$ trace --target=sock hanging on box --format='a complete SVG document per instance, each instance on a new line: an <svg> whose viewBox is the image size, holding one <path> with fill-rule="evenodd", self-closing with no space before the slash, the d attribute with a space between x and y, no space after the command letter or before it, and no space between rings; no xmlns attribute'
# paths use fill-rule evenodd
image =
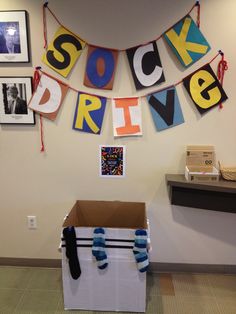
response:
<svg viewBox="0 0 236 314"><path fill-rule="evenodd" d="M108 266L108 262L107 257L105 250L105 231L103 228L99 227L94 229L93 238L92 255L96 258L98 267L100 269L104 269Z"/></svg>
<svg viewBox="0 0 236 314"><path fill-rule="evenodd" d="M81 273L80 265L77 253L76 236L75 230L74 227L67 227L63 229L63 235L65 240L66 248L66 255L69 261L69 266L71 275L73 279L77 279L80 277Z"/></svg>
<svg viewBox="0 0 236 314"><path fill-rule="evenodd" d="M146 272L148 268L149 263L147 251L147 234L146 230L140 229L139 229L135 231L135 237L133 251L136 261L138 269L141 272Z"/></svg>

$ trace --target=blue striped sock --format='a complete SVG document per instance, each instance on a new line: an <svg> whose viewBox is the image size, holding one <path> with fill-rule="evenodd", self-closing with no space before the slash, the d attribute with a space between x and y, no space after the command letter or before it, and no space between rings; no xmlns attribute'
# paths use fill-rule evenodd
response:
<svg viewBox="0 0 236 314"><path fill-rule="evenodd" d="M99 227L94 229L93 240L92 253L95 258L96 258L98 267L100 269L104 269L107 267L108 263L107 256L105 250L105 232L103 228Z"/></svg>
<svg viewBox="0 0 236 314"><path fill-rule="evenodd" d="M139 229L135 231L135 239L134 244L133 251L137 264L137 266L140 272L146 272L148 268L149 263L147 251L147 234L146 230L140 229Z"/></svg>

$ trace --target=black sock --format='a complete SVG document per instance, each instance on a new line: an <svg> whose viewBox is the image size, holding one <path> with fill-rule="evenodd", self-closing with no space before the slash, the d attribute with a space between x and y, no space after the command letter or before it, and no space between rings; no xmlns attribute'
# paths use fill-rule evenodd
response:
<svg viewBox="0 0 236 314"><path fill-rule="evenodd" d="M76 239L76 235L74 227L67 227L63 229L63 235L65 240L66 248L66 255L69 261L69 266L71 275L73 279L77 279L80 277L81 273L81 271L78 257L77 252Z"/></svg>

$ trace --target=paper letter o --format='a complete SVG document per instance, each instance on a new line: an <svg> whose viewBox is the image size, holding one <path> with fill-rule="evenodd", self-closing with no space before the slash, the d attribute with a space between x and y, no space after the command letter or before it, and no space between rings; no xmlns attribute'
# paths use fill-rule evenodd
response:
<svg viewBox="0 0 236 314"><path fill-rule="evenodd" d="M86 72L89 79L91 83L95 86L100 88L105 86L108 84L112 77L114 70L115 65L115 61L112 52L108 50L100 48L96 48L91 54L88 59L87 63ZM104 65L103 74L101 75L98 70L98 60L101 59L104 61Z"/></svg>

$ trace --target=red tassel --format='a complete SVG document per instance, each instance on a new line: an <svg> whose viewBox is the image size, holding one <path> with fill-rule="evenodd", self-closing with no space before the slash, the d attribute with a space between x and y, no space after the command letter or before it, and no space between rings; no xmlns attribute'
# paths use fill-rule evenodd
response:
<svg viewBox="0 0 236 314"><path fill-rule="evenodd" d="M43 134L44 136L43 131L43 119L41 113L40 116L40 130L41 144L41 150L39 151L44 152L45 150L44 141Z"/></svg>
<svg viewBox="0 0 236 314"><path fill-rule="evenodd" d="M220 51L221 57L221 59L218 64L217 75L218 78L222 86L223 86L223 83L225 71L229 70L228 69L228 65L227 62L224 58L224 53ZM220 109L224 108L223 107L222 103L219 104Z"/></svg>
<svg viewBox="0 0 236 314"><path fill-rule="evenodd" d="M46 1L43 6L43 26L44 42L44 49L47 49L47 29L46 14L46 10L48 3L47 1Z"/></svg>
<svg viewBox="0 0 236 314"><path fill-rule="evenodd" d="M40 81L40 74L39 69L42 67L36 67L35 70L33 80L33 91L35 92Z"/></svg>
<svg viewBox="0 0 236 314"><path fill-rule="evenodd" d="M197 25L199 29L200 27L200 1L198 1L196 2L197 10Z"/></svg>

